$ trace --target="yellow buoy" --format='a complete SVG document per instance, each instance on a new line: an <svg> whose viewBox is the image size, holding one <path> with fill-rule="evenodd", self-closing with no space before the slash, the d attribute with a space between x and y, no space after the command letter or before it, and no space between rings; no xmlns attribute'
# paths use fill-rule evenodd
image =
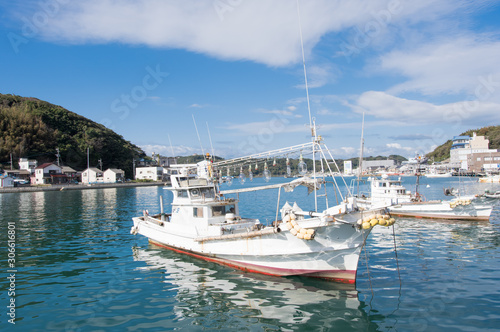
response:
<svg viewBox="0 0 500 332"><path fill-rule="evenodd" d="M313 239L313 236L310 234L305 234L304 237L304 239L309 240Z"/></svg>
<svg viewBox="0 0 500 332"><path fill-rule="evenodd" d="M370 223L372 227L378 224L378 219L375 219L375 218L371 220Z"/></svg>
<svg viewBox="0 0 500 332"><path fill-rule="evenodd" d="M313 229L307 229L307 234L314 235L315 234L315 230Z"/></svg>
<svg viewBox="0 0 500 332"><path fill-rule="evenodd" d="M363 223L368 222L371 220L371 217L367 217L363 218Z"/></svg>
<svg viewBox="0 0 500 332"><path fill-rule="evenodd" d="M299 231L299 233L304 235L307 234L307 230L303 228Z"/></svg>
<svg viewBox="0 0 500 332"><path fill-rule="evenodd" d="M287 222L286 225L287 229L289 230L293 229L293 225L289 222Z"/></svg>
<svg viewBox="0 0 500 332"><path fill-rule="evenodd" d="M366 222L362 224L362 228L364 229L368 229L371 228L371 224L370 222Z"/></svg>
<svg viewBox="0 0 500 332"><path fill-rule="evenodd" d="M383 226L387 225L387 220L383 219L382 219L380 220L379 221L379 225Z"/></svg>
<svg viewBox="0 0 500 332"><path fill-rule="evenodd" d="M300 232L301 228L299 225L295 225L294 228L297 232Z"/></svg>
<svg viewBox="0 0 500 332"><path fill-rule="evenodd" d="M297 235L297 232L293 227L290 231L291 234L295 236Z"/></svg>
<svg viewBox="0 0 500 332"><path fill-rule="evenodd" d="M302 239L304 239L304 235L300 233L298 233L297 236L297 238Z"/></svg>
<svg viewBox="0 0 500 332"><path fill-rule="evenodd" d="M291 219L291 221L290 221L292 225L293 226L297 226L298 225L295 219Z"/></svg>
<svg viewBox="0 0 500 332"><path fill-rule="evenodd" d="M288 223L290 220L290 214L289 216L288 214L283 217L283 222Z"/></svg>

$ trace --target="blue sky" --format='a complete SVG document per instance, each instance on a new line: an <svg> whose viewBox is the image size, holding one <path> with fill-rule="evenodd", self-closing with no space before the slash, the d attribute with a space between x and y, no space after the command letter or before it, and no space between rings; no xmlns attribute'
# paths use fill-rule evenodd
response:
<svg viewBox="0 0 500 332"><path fill-rule="evenodd" d="M309 142L308 118L296 0L218 0L198 1L138 0L134 1L88 0L77 1L53 0L8 2L0 0L0 93L34 97L54 103L109 127L147 152L171 156L169 136L176 156L201 152L193 121L194 114L205 152L210 150L208 126L216 154L231 157ZM300 12L312 113L329 148L338 159L358 156L362 114L365 113L365 155L399 154L408 157L428 152L448 139L467 130L500 123L500 1L433 1L379 0L365 1L301 0Z"/></svg>

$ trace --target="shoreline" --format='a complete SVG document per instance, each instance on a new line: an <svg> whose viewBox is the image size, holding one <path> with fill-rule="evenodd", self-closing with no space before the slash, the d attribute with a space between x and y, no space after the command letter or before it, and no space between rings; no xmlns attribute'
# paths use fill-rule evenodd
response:
<svg viewBox="0 0 500 332"><path fill-rule="evenodd" d="M168 184L165 182L141 182L137 183L113 183L85 185L79 184L67 184L44 186L36 186L16 187L0 188L0 194L5 193L37 192L44 191L55 191L78 190L101 189L109 188L130 187L155 186L162 186Z"/></svg>

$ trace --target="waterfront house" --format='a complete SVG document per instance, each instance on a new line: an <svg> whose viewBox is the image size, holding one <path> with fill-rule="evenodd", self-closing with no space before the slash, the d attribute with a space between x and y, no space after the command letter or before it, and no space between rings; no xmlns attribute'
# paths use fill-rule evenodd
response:
<svg viewBox="0 0 500 332"><path fill-rule="evenodd" d="M78 176L77 171L72 168L68 166L61 166L62 172L67 178L68 180L68 182L76 183L78 178Z"/></svg>
<svg viewBox="0 0 500 332"><path fill-rule="evenodd" d="M83 184L102 183L104 182L103 171L97 168L92 167L87 169L82 172L82 182Z"/></svg>
<svg viewBox="0 0 500 332"><path fill-rule="evenodd" d="M37 160L34 160L26 158L20 158L19 161L19 166L20 170L26 170L33 174L35 173L35 170L38 165L38 164Z"/></svg>
<svg viewBox="0 0 500 332"><path fill-rule="evenodd" d="M45 163L35 168L35 174L31 178L31 184L39 185L42 184L50 184L61 183L63 180L61 169L62 168L52 163Z"/></svg>
<svg viewBox="0 0 500 332"><path fill-rule="evenodd" d="M104 179L104 183L111 183L124 182L125 173L123 170L119 169L115 169L109 168L103 174Z"/></svg>
<svg viewBox="0 0 500 332"><path fill-rule="evenodd" d="M14 178L6 174L2 174L1 176L0 174L0 187L3 188L10 187L14 187Z"/></svg>

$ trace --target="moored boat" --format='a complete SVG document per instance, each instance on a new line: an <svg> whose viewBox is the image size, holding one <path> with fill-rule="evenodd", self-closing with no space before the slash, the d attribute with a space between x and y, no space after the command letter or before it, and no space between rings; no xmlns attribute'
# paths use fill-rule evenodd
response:
<svg viewBox="0 0 500 332"><path fill-rule="evenodd" d="M500 175L488 175L488 176L480 178L479 181L479 182L484 183L500 183Z"/></svg>
<svg viewBox="0 0 500 332"><path fill-rule="evenodd" d="M437 200L427 201L418 191L418 183L416 193L407 190L402 184L400 179L396 180L385 178L380 179L376 179L372 182L370 195L358 201L358 205L365 208L386 207L392 215L403 217L410 217L461 220L488 220L494 206L474 195L466 196L457 196L450 200Z"/></svg>
<svg viewBox="0 0 500 332"><path fill-rule="evenodd" d="M325 191L326 208L321 210L317 206L317 190L326 185L325 179L314 176L298 178L290 182L267 185L259 187L220 191L219 182L214 176L224 167L250 162L254 163L258 158L267 157L271 152L263 152L265 153L214 163L206 160L196 165L196 169L189 165L185 168L180 168L178 173L171 176L173 198L171 214L144 215L133 218L131 233L143 235L156 245L182 253L247 271L279 276L309 276L350 283L355 283L359 255L372 228L376 225L391 226L395 219L390 219L383 208L360 210L355 197L344 197L340 191L336 193L341 198L333 206L328 203L328 196ZM248 191L278 190L276 217L272 224L265 225L257 218L242 217L246 214L238 209L239 195ZM310 211L304 211L298 206L303 204L297 201L292 205L280 202L281 191L293 191L298 185L306 186L315 196L315 208ZM313 142L272 152L288 154L310 148L313 154L322 154L329 149L322 149L319 138ZM326 170L321 170L321 174L327 174ZM321 164L329 166L329 161Z"/></svg>

